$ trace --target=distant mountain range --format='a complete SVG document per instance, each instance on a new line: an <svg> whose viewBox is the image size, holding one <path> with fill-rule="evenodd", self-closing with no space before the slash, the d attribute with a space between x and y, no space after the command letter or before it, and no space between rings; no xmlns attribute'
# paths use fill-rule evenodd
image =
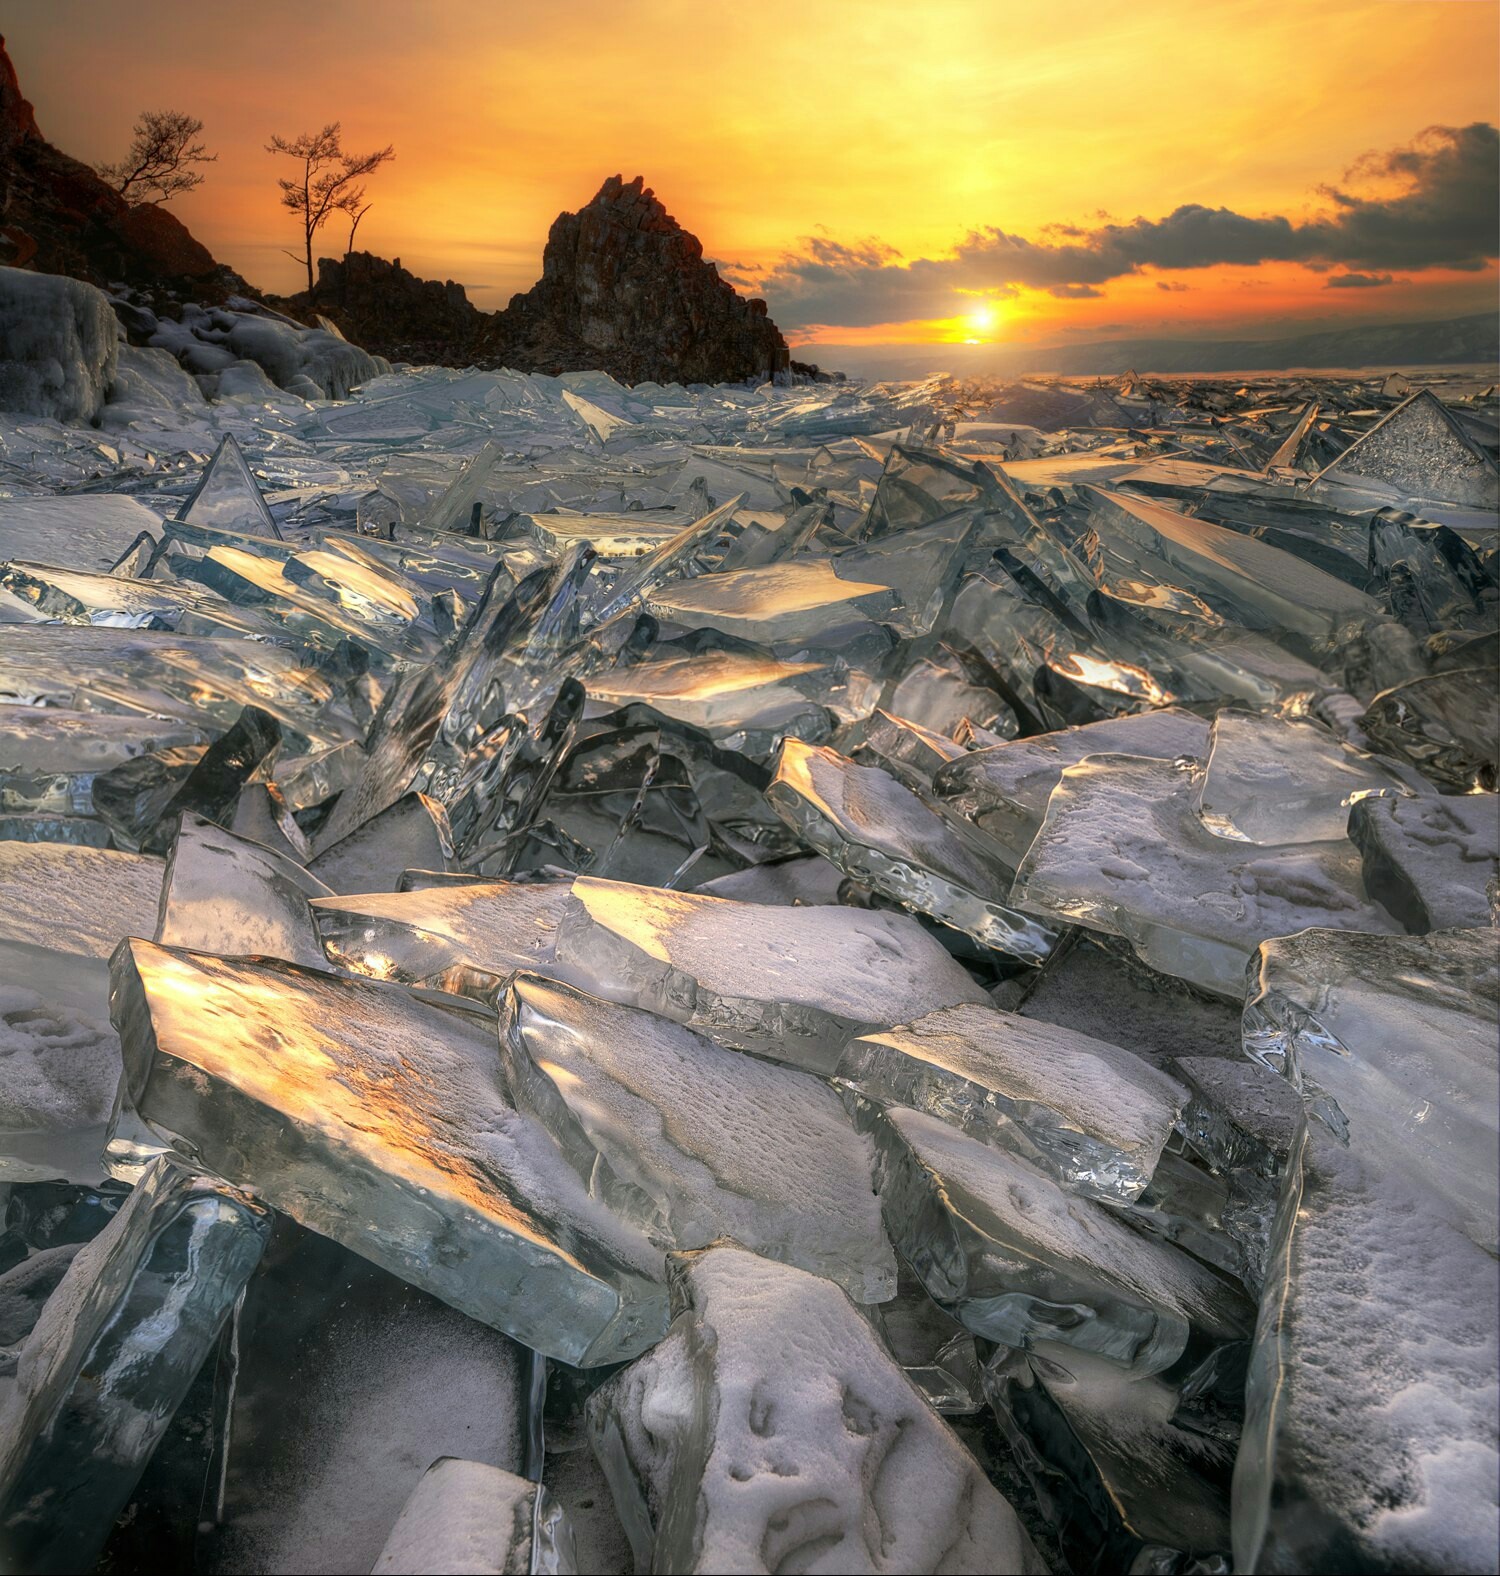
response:
<svg viewBox="0 0 1500 1576"><path fill-rule="evenodd" d="M958 374L1011 376L1028 373L1073 375L1118 374L1133 369L1141 374L1208 373L1294 369L1325 370L1466 364L1500 368L1500 318L1491 313L1451 319L1351 328L1270 340L1134 339L1041 347L1016 345L848 346L829 344L792 346L795 359L860 376L912 378L947 370Z"/></svg>

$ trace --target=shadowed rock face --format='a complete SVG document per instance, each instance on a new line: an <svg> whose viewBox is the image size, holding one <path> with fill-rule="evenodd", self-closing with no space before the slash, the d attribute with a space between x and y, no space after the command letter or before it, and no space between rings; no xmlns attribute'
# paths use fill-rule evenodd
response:
<svg viewBox="0 0 1500 1576"><path fill-rule="evenodd" d="M219 264L173 215L160 206L128 203L91 168L54 148L40 132L30 103L22 95L15 70L0 38L0 263L48 274L65 274L100 286L118 282L150 288L173 284L199 299L221 299L227 289L243 288L243 282Z"/></svg>
<svg viewBox="0 0 1500 1576"><path fill-rule="evenodd" d="M599 366L623 381L715 382L767 375L789 366L787 344L767 315L765 301L741 298L703 258L701 242L681 227L639 177L627 184L618 175L607 180L593 200L577 213L559 215L548 236L541 281L497 316L489 341L495 351L518 367L549 372Z"/></svg>
<svg viewBox="0 0 1500 1576"><path fill-rule="evenodd" d="M459 283L421 280L399 265L362 252L320 262L317 288L286 303L293 312L322 312L367 349L395 358L454 364L505 365L528 373L602 369L624 382L719 382L766 376L789 367L789 349L760 300L741 298L703 257L702 244L676 221L639 177L627 184L614 175L582 210L560 215L551 227L538 283L499 313L486 314L473 307Z"/></svg>

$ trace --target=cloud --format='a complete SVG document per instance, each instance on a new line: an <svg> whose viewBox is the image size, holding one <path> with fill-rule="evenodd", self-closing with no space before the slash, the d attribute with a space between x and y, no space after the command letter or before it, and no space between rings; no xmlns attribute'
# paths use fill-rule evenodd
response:
<svg viewBox="0 0 1500 1576"><path fill-rule="evenodd" d="M1373 278L1386 269L1481 271L1500 251L1495 238L1500 219L1500 133L1493 124L1477 123L1464 127L1431 127L1402 147L1365 154L1338 184L1318 187L1325 211L1305 222L1278 215L1252 216L1199 204L1182 205L1164 218L1101 223L1091 230L1059 223L1046 227L1044 240L1033 241L993 225L971 231L947 257L907 259L875 238L847 245L824 235L805 238L800 251L782 259L760 283L778 320L797 325L855 326L957 315L959 294L984 294L1021 287L1044 290L1063 299L1093 298L1110 281L1149 270L1184 271L1217 266L1293 262L1320 270L1337 267ZM1386 188L1381 195L1360 195L1351 188L1374 183Z"/></svg>
<svg viewBox="0 0 1500 1576"><path fill-rule="evenodd" d="M1159 280L1155 283L1157 289L1164 292L1179 293L1190 291L1192 287L1181 281L1163 281Z"/></svg>
<svg viewBox="0 0 1500 1576"><path fill-rule="evenodd" d="M1329 276L1325 281L1325 288L1375 288L1388 286L1396 282L1391 274L1374 274L1355 272Z"/></svg>

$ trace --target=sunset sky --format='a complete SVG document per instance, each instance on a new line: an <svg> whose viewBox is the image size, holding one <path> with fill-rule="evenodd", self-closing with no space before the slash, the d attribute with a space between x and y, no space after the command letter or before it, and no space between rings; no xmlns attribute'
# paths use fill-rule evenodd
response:
<svg viewBox="0 0 1500 1576"><path fill-rule="evenodd" d="M374 177L358 243L428 277L457 278L486 310L534 282L550 221L587 200L607 174L642 175L739 289L763 295L792 343L1058 342L1075 337L1262 337L1352 323L1446 317L1495 308L1500 10L1494 0L1049 0L1048 5L966 0L768 0L738 8L684 0L561 0L548 6L480 0L264 0L254 8L197 0L41 0L3 8L8 47L45 135L88 162L120 157L140 109L173 107L198 115L219 158L201 189L172 208L218 257L267 290L297 289L294 221L277 206L278 162L262 145L340 119L352 151L395 143L397 159ZM342 251L344 230L329 229L324 252Z"/></svg>

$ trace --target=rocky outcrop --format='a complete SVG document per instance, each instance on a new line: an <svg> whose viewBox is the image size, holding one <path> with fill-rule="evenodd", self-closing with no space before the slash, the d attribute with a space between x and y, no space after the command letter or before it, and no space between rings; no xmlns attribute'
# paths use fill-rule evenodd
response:
<svg viewBox="0 0 1500 1576"><path fill-rule="evenodd" d="M42 135L29 102L22 95L16 73L0 38L0 263L52 275L66 275L101 286L124 284L155 298L176 296L219 301L230 292L249 288L230 270L223 266L165 209L148 204L130 204L89 167L54 148Z"/></svg>
<svg viewBox="0 0 1500 1576"><path fill-rule="evenodd" d="M624 382L718 382L764 377L788 368L789 347L768 316L765 301L741 298L703 257L702 244L673 218L640 177L627 184L614 175L581 211L561 214L551 227L544 254L542 279L494 317L484 339L489 357L521 370L551 372L600 368Z"/></svg>
<svg viewBox="0 0 1500 1576"><path fill-rule="evenodd" d="M403 268L399 259L388 261L367 252L352 252L341 260L320 259L315 291L296 297L296 306L329 319L350 340L392 360L464 364L477 358L483 333L492 318L471 304L461 283L423 280Z"/></svg>

